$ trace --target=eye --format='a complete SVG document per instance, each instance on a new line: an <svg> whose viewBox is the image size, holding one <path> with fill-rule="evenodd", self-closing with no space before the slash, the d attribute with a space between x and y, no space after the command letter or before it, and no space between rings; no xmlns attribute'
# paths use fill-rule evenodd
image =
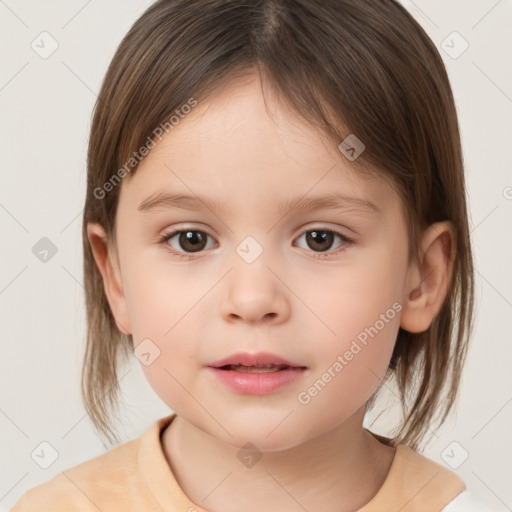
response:
<svg viewBox="0 0 512 512"><path fill-rule="evenodd" d="M159 244L164 245L173 254L185 259L191 259L192 255L207 249L207 239L211 237L203 231L194 229L182 229L164 233L159 240ZM326 228L321 227L305 231L297 240L305 237L306 244L315 252L321 253L316 257L320 259L334 256L345 250L347 245L354 241L339 232ZM340 249L333 252L327 252L332 246L336 238L341 239ZM174 239L174 243L168 243Z"/></svg>
<svg viewBox="0 0 512 512"><path fill-rule="evenodd" d="M181 230L176 230L169 233L164 233L159 240L159 243L164 244L173 254L177 254L183 258L187 258L186 252L192 254L203 250L207 248L206 246L207 238L211 238L209 235L202 231L193 229L183 229ZM185 250L185 254L182 253L179 246L177 249L170 244L168 244L168 241L172 241L175 237L176 239L175 245L181 246L181 248Z"/></svg>
<svg viewBox="0 0 512 512"><path fill-rule="evenodd" d="M315 252L326 253L332 246L336 237L340 239L342 243L337 247L342 247L339 250L325 254L321 254L316 257L323 258L334 256L340 253L346 249L347 244L353 243L353 240L338 232L327 228L320 227L307 231L296 240L299 240L304 237L307 245Z"/></svg>

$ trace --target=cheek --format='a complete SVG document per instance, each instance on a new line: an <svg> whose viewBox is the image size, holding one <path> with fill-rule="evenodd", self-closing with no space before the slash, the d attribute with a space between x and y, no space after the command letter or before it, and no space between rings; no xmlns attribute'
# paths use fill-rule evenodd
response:
<svg viewBox="0 0 512 512"><path fill-rule="evenodd" d="M139 271L135 265L131 272L126 272L125 294L129 312L136 355L147 380L156 393L169 405L170 398L184 392L179 383L186 384L188 389L191 384L186 382L185 368L190 369L200 364L197 357L198 348L193 341L199 337L194 333L198 328L194 311L205 292L204 285L194 283L190 276L179 272L171 274L169 266L152 264L138 267L150 270Z"/></svg>
<svg viewBox="0 0 512 512"><path fill-rule="evenodd" d="M406 263L406 256L383 252L340 272L332 279L327 292L318 297L316 304L322 318L331 331L322 336L322 342L317 347L317 364L311 380L312 387L309 392L305 389L304 403L311 399L323 413L334 418L336 411L329 407L330 402L338 403L347 414L356 410L369 398L379 383L387 368L392 354L400 324L400 316L402 308L400 291L402 287L403 273Z"/></svg>
<svg viewBox="0 0 512 512"><path fill-rule="evenodd" d="M322 357L318 359L314 373L297 398L304 412L314 416L319 425L335 425L348 418L367 402L386 372L393 350L399 325L395 309L390 308L384 312L386 321L380 319L370 324L352 318L348 329L357 334L353 336L342 334L335 344L329 344L329 354L324 346Z"/></svg>
<svg viewBox="0 0 512 512"><path fill-rule="evenodd" d="M374 321L367 323L359 330L357 334L344 342L343 352L340 352L343 368L341 374L347 389L358 390L367 398L377 386L388 366L395 344L399 326L398 316L395 309L390 307Z"/></svg>
<svg viewBox="0 0 512 512"><path fill-rule="evenodd" d="M146 379L156 394L174 411L179 411L183 408L190 407L190 396L196 396L198 392L193 376L200 370L200 362L198 356L198 347L190 330L190 323L185 316L181 321L177 316L173 316L163 311L157 311L149 308L139 316L140 334L134 330L134 339L140 340L140 350L135 349L135 352L154 354L154 358L148 362L142 357L138 357L141 367ZM162 322L162 317L171 322Z"/></svg>
<svg viewBox="0 0 512 512"><path fill-rule="evenodd" d="M323 289L323 293L314 294L312 299L316 301L316 309L321 312L322 318L342 344L357 337L361 333L377 323L377 329L387 331L391 330L398 331L403 285L406 274L406 256L383 251L364 259L351 266L332 274Z"/></svg>
<svg viewBox="0 0 512 512"><path fill-rule="evenodd" d="M125 293L128 309L133 330L134 340L138 340L149 337L167 343L173 339L190 317L194 316L194 309L211 286L197 275L176 264L171 264L161 257L151 259L149 254L145 263L143 258L137 260L134 254L133 262L127 262Z"/></svg>

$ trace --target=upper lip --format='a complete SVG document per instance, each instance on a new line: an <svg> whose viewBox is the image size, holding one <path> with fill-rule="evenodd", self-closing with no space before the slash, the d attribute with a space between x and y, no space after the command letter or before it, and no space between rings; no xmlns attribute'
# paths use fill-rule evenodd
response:
<svg viewBox="0 0 512 512"><path fill-rule="evenodd" d="M231 355L225 358L212 362L207 366L218 368L228 365L260 366L275 364L276 365L284 365L292 367L305 367L301 365L294 363L274 354L265 352L250 353L242 352Z"/></svg>

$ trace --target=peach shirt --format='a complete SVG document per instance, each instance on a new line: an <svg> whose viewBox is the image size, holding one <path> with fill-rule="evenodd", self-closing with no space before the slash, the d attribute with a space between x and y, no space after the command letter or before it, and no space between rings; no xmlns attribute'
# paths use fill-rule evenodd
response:
<svg viewBox="0 0 512 512"><path fill-rule="evenodd" d="M116 447L105 453L61 472L48 481L28 490L12 508L10 512L80 512L116 511L131 512L207 512L189 499L180 487L173 474L165 457L159 436L176 415L172 414L155 422L139 437ZM413 512L439 512L466 488L464 482L453 472L404 445L398 445L390 470L384 483L372 500L356 512L384 512L388 511Z"/></svg>

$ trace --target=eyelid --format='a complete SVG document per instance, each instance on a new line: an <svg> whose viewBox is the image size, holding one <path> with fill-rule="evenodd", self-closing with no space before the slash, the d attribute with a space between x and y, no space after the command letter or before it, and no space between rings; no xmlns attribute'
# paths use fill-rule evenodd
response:
<svg viewBox="0 0 512 512"><path fill-rule="evenodd" d="M299 232L293 239L294 241L300 238L309 232L316 230L330 232L339 237L343 242L341 248L332 249L324 252L316 252L312 250L302 249L316 255L314 258L319 259L326 259L336 255L344 251L348 245L355 245L354 237L345 235L339 228L332 228L325 224L316 223L320 225L313 226L305 225L301 227ZM182 226L178 225L160 235L158 241L159 245L165 245L167 250L176 256L188 260L202 258L206 249L201 250L196 253L179 252L169 246L168 242L180 233L188 231L195 231L203 233L214 240L215 238L204 229L189 225Z"/></svg>
<svg viewBox="0 0 512 512"><path fill-rule="evenodd" d="M183 227L177 226L165 232L159 236L158 241L158 245L165 245L167 250L172 254L183 259L193 259L195 254L199 254L204 253L205 249L202 250L197 253L191 253L181 252L177 251L169 246L168 242L180 233L188 231L195 231L203 233L214 241L214 237L205 230L193 227L187 226ZM197 256L198 258L203 256Z"/></svg>

